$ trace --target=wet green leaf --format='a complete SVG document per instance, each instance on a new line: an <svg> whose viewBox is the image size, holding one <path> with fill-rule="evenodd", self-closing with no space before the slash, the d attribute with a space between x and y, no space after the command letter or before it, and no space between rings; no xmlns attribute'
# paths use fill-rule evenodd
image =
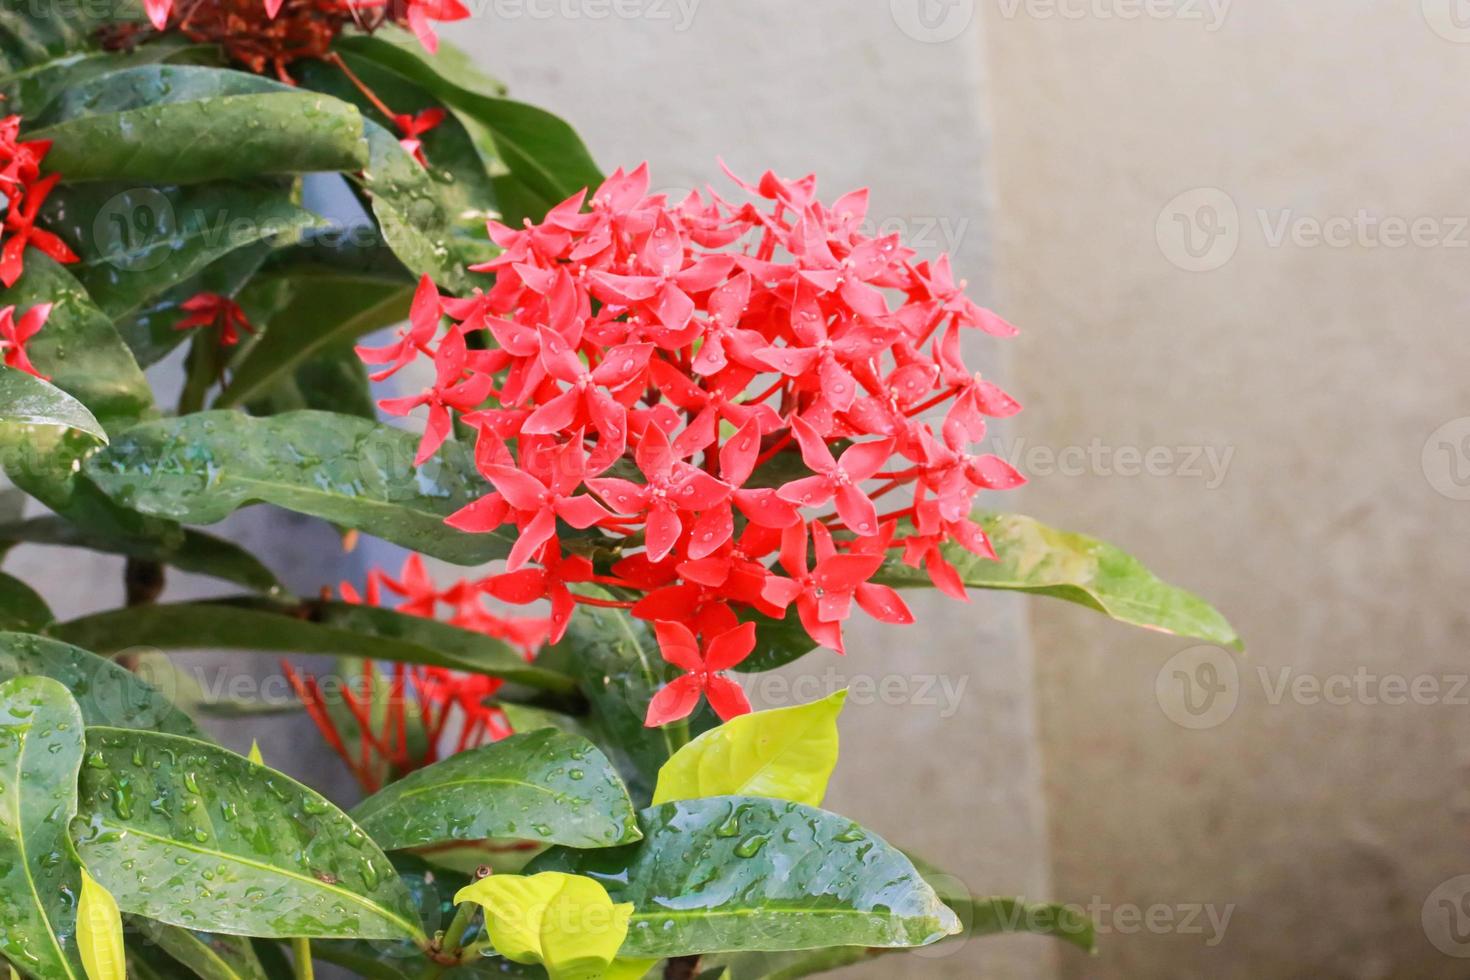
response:
<svg viewBox="0 0 1470 980"><path fill-rule="evenodd" d="M143 19L141 4L131 0L119 0L115 3L92 5L66 3L61 0L5 0L0 5L0 40L5 50L14 52L12 59L18 68L82 51L94 46L93 33L106 23Z"/></svg>
<svg viewBox="0 0 1470 980"><path fill-rule="evenodd" d="M90 411L78 401L48 382L18 369L0 367L0 421L30 424L63 426L92 435L105 442L107 435Z"/></svg>
<svg viewBox="0 0 1470 980"><path fill-rule="evenodd" d="M87 733L87 760L81 771L79 815L73 832L79 853L90 872L112 892L123 910L184 928L258 937L423 938L410 895L385 855L347 816L318 794L283 775L204 742L169 735L112 728L90 728Z"/></svg>
<svg viewBox="0 0 1470 980"><path fill-rule="evenodd" d="M232 411L212 411L138 426L115 438L111 447L88 460L85 473L117 503L143 513L191 523L214 523L250 502L266 502L370 533L405 547L460 564L478 564L508 555L514 533L504 528L488 534L466 534L445 526L444 518L490 490L462 446L450 443L420 468L413 465L418 439L409 433L341 414L305 411L255 420Z"/></svg>
<svg viewBox="0 0 1470 980"><path fill-rule="evenodd" d="M289 180L250 182L226 181L180 186L139 186L137 182L108 182L62 186L45 202L41 220L71 244L82 261L67 267L107 316L117 319L149 309L149 332L134 340L146 340L139 348L156 359L150 348L168 349L176 343L176 337L154 337L155 333L178 334L173 327L184 315L176 306L184 299L174 287L202 276L225 256L243 251L242 262L249 271L259 267L266 253L257 249L294 241L304 229L320 225L323 220L293 202ZM214 278L224 281L192 283L190 289L229 293L231 267L222 265ZM129 322L129 334L137 334L141 328Z"/></svg>
<svg viewBox="0 0 1470 980"><path fill-rule="evenodd" d="M349 277L314 276L296 285L291 304L270 319L263 336L234 368L230 382L216 400L216 407L225 408L242 404L260 396L316 356L351 344L367 333L406 319L413 294L413 285Z"/></svg>
<svg viewBox="0 0 1470 980"><path fill-rule="evenodd" d="M54 618L44 599L23 581L0 571L0 630L14 630L26 632L38 632L53 622Z"/></svg>
<svg viewBox="0 0 1470 980"><path fill-rule="evenodd" d="M660 770L653 803L731 795L760 796L820 806L838 759L839 743L837 720L847 696L845 689L813 703L744 714L706 732L680 749Z"/></svg>
<svg viewBox="0 0 1470 980"><path fill-rule="evenodd" d="M147 680L113 662L88 651L56 640L23 633L0 632L0 680L21 676L44 676L60 682L72 693L87 724L145 729L207 740L187 714L175 707L163 689L150 685Z"/></svg>
<svg viewBox="0 0 1470 980"><path fill-rule="evenodd" d="M147 605L105 612L55 625L48 631L51 636L107 655L135 645L165 649L222 649L277 653L332 654L448 668L502 677L525 685L564 691L572 685L568 678L525 662L519 655L488 637L480 644L469 640L454 646L435 645L432 640L455 627L421 632L427 643L413 642L414 631L397 636L329 625L294 615L293 607L257 605L245 600L239 603L207 602ZM397 624L400 615L385 609L345 621ZM309 615L308 607L295 607Z"/></svg>
<svg viewBox="0 0 1470 980"><path fill-rule="evenodd" d="M259 592L277 594L285 593L284 587L270 570L242 547L230 541L191 529L184 529L179 540L161 541L144 538L110 536L86 531L55 516L44 516L0 525L0 550L19 544L82 548L166 564L184 571L229 581Z"/></svg>
<svg viewBox="0 0 1470 980"><path fill-rule="evenodd" d="M308 92L241 72L185 65L134 66L88 79L55 98L29 138L53 140L44 168L64 174L69 183L102 180L142 180L152 184L179 184L276 174L355 170L366 164L362 117L355 107L320 93Z"/></svg>
<svg viewBox="0 0 1470 980"><path fill-rule="evenodd" d="M606 885L613 900L635 904L629 936L619 955L626 957L670 957L722 951L815 949L833 946L906 947L925 945L959 931L961 923L901 852L846 818L801 804L748 797L718 797L653 806L638 816L646 840L619 848L582 852L557 848L533 862L528 871L555 870L590 876Z"/></svg>
<svg viewBox="0 0 1470 980"><path fill-rule="evenodd" d="M1124 623L1213 643L1239 650L1244 648L1238 635L1222 615L1197 596L1159 580L1136 559L1111 545L1084 535L1057 530L1020 515L977 513L974 517L985 530L1000 560L991 562L952 544L944 546L945 555L968 587L1028 592L1056 597L1088 607ZM929 585L928 574L891 559L874 580L897 587Z"/></svg>
<svg viewBox="0 0 1470 980"><path fill-rule="evenodd" d="M410 774L379 791L352 811L353 818L385 849L396 850L454 840L519 839L584 848L606 847L638 840L635 816L627 791L606 756L586 740L548 729L516 736L455 755Z"/></svg>
<svg viewBox="0 0 1470 980"><path fill-rule="evenodd" d="M12 288L0 291L0 306L16 305L21 312L43 302L54 304L45 326L27 345L28 354L41 373L50 377L52 384L78 399L109 430L138 419L151 410L153 399L147 381L107 315L99 309L76 278L62 266L32 248L25 253L25 273Z"/></svg>
<svg viewBox="0 0 1470 980"><path fill-rule="evenodd" d="M79 980L85 977L75 938L77 905L81 887L81 869L68 837L68 824L77 811L77 777L83 754L83 719L75 702L60 683L45 677L15 677L0 684L0 955L33 976Z"/></svg>

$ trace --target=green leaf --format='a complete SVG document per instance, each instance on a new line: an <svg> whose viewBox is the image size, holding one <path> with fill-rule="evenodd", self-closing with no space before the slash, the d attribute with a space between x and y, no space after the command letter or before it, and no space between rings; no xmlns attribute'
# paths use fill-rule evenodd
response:
<svg viewBox="0 0 1470 980"><path fill-rule="evenodd" d="M50 0L5 0L0 6L0 40L10 41L2 47L16 51L21 66L33 64L88 48L94 43L93 33L107 23L142 19L141 5L131 0L95 5L79 5Z"/></svg>
<svg viewBox="0 0 1470 980"><path fill-rule="evenodd" d="M296 239L303 230L320 225L321 219L293 202L289 181L240 182L222 181L181 186L140 186L135 182L62 186L48 199L41 215L46 225L73 245L82 262L69 267L97 305L115 320L148 308L151 317L139 348L155 360L154 347L166 352L178 339L154 334L191 335L173 329L184 315L176 305L186 299L176 287L203 275L225 256L241 251L245 270L257 269L267 253L251 246L269 247ZM193 283L197 291L229 292L232 267L225 265L213 277L224 281ZM129 324L129 335L140 334L140 326Z"/></svg>
<svg viewBox="0 0 1470 980"><path fill-rule="evenodd" d="M43 118L47 108L57 96L95 76L133 66L187 58L211 50L210 46L198 45L179 34L156 38L129 51L70 52L7 74L0 78L0 94L4 94L6 111L20 114L30 120Z"/></svg>
<svg viewBox="0 0 1470 980"><path fill-rule="evenodd" d="M84 975L75 940L76 906L81 886L81 870L68 838L68 824L77 811L76 783L83 752L83 721L77 705L62 685L48 678L17 677L0 684L0 955L34 976L80 980Z"/></svg>
<svg viewBox="0 0 1470 980"><path fill-rule="evenodd" d="M582 737L590 741L596 741L596 735L592 728L580 718L539 707L519 704L508 701L500 701L496 704L504 714L515 732L521 734L547 729L555 730Z"/></svg>
<svg viewBox="0 0 1470 980"><path fill-rule="evenodd" d="M67 91L48 108L42 127L28 137L54 141L44 165L47 170L64 174L69 183L102 180L139 180L154 184L190 183L273 174L356 170L367 164L361 115L354 106L320 93L308 92L241 72L183 65L151 65L123 69L89 79Z"/></svg>
<svg viewBox="0 0 1470 980"><path fill-rule="evenodd" d="M43 598L24 582L5 573L0 573L0 630L15 630L25 632L39 632L55 620Z"/></svg>
<svg viewBox="0 0 1470 980"><path fill-rule="evenodd" d="M679 750L661 769L653 799L654 804L716 796L760 796L820 806L838 759L839 739L837 720L847 696L845 689L817 702L746 714L704 733Z"/></svg>
<svg viewBox="0 0 1470 980"><path fill-rule="evenodd" d="M320 795L285 776L215 746L175 736L113 728L92 728L87 731L87 763L82 770L76 844L85 866L112 892L123 910L177 926L227 934L279 938L297 937L423 939L409 892L386 857L348 817Z"/></svg>
<svg viewBox="0 0 1470 980"><path fill-rule="evenodd" d="M589 878L568 874L548 872L532 876L494 875L466 886L455 897L456 902L474 901L485 909L485 929L496 951L514 963L544 965L550 980L601 980L626 938L633 906L627 903L614 904L602 884Z"/></svg>
<svg viewBox="0 0 1470 980"><path fill-rule="evenodd" d="M1084 535L1060 531L1020 515L978 513L973 517L982 525L1000 560L986 560L952 544L944 547L945 556L955 567L968 587L1028 592L1051 596L1084 605L1121 622L1163 632L1201 640L1238 650L1244 648L1238 635L1222 615L1197 596L1160 581L1137 560L1109 544ZM927 573L891 559L873 580L894 587L929 585Z"/></svg>
<svg viewBox="0 0 1470 980"><path fill-rule="evenodd" d="M172 704L166 696L137 675L113 662L83 649L50 639L24 633L0 632L0 681L22 676L42 676L60 682L72 693L87 724L145 729L201 739L208 739L187 715Z"/></svg>
<svg viewBox="0 0 1470 980"><path fill-rule="evenodd" d="M434 65L408 49L379 38L364 35L339 38L339 47L379 63L422 85L427 90L486 129L500 157L517 181L553 205L587 188L596 188L603 178L579 136L565 121L539 108L475 91L439 74Z"/></svg>
<svg viewBox="0 0 1470 980"><path fill-rule="evenodd" d="M463 752L411 773L368 798L351 812L354 819L386 851L457 840L520 839L580 848L600 848L638 840L635 814L626 790L606 756L584 739L543 729Z"/></svg>
<svg viewBox="0 0 1470 980"><path fill-rule="evenodd" d="M413 285L345 277L313 276L297 284L290 305L270 319L263 336L234 368L230 382L214 403L219 408L233 407L259 397L313 357L348 344L377 329L402 321L407 317L413 294Z"/></svg>
<svg viewBox="0 0 1470 980"><path fill-rule="evenodd" d="M77 944L88 980L126 980L124 945L121 914L111 894L99 884L83 868L80 899L77 908Z"/></svg>
<svg viewBox="0 0 1470 980"><path fill-rule="evenodd" d="M542 654L542 659L574 673L590 705L589 724L599 737L595 740L619 767L636 801L647 801L651 796L658 770L677 751L680 743L671 728L647 728L644 724L647 705L660 686L672 676L672 671L662 658L648 624L620 610L583 605L572 618L562 640Z"/></svg>
<svg viewBox="0 0 1470 980"><path fill-rule="evenodd" d="M267 980L267 975L248 938L201 933L144 919L133 918L130 924L176 961L204 980Z"/></svg>
<svg viewBox="0 0 1470 980"><path fill-rule="evenodd" d="M366 368L351 343L319 354L300 366L289 376L282 379L264 394L249 401L244 408L252 415L274 415L303 410L328 410L373 421L378 420L377 406Z"/></svg>
<svg viewBox="0 0 1470 980"><path fill-rule="evenodd" d="M138 419L151 409L153 400L147 381L107 315L98 308L79 282L61 265L33 249L26 250L24 275L9 289L0 291L0 306L16 305L20 311L45 302L54 304L46 324L26 347L35 366L56 386L79 400L108 428Z"/></svg>
<svg viewBox="0 0 1470 980"><path fill-rule="evenodd" d="M115 439L110 447L88 459L85 471L98 487L120 504L143 513L191 523L214 523L250 502L266 502L364 531L405 547L460 564L481 564L507 555L515 533L504 528L488 534L465 534L444 525L444 518L490 490L462 446L450 443L420 468L413 465L418 439L407 432L339 414L309 411L255 419L230 411L214 411L137 426Z"/></svg>
<svg viewBox="0 0 1470 980"><path fill-rule="evenodd" d="M0 366L0 421L27 424L63 426L92 435L106 443L107 435L90 411L78 401L46 381L20 370Z"/></svg>
<svg viewBox="0 0 1470 980"><path fill-rule="evenodd" d="M8 524L0 524L0 549L7 549L17 544L28 544L89 549L169 565L184 571L228 581L259 592L278 595L284 594L285 588L271 571L251 554L233 542L191 529L185 529L177 540L162 541L144 538L114 537L85 530L55 516L42 516Z"/></svg>
<svg viewBox="0 0 1470 980"><path fill-rule="evenodd" d="M409 639L328 625L292 615L292 607L253 607L248 600L241 603L209 602L146 605L114 610L55 625L48 632L56 638L109 655L131 646L147 646L163 649L221 649L279 653L332 654L455 669L499 677L550 690L569 690L572 682L561 675L527 663L507 647L487 637L480 644L466 642L456 648L416 643ZM396 622L398 614L385 610L377 610L353 622ZM443 626L442 630L426 631L420 635L431 637L456 628Z"/></svg>
<svg viewBox="0 0 1470 980"><path fill-rule="evenodd" d="M902 853L846 818L801 804L748 797L718 797L664 804L641 812L638 819L646 840L620 848L583 852L557 848L534 861L528 871L556 870L587 875L605 884L613 900L633 902L635 909L623 957L671 957L732 950L784 950L826 948L830 946L909 947L926 945L960 930L960 922Z"/></svg>

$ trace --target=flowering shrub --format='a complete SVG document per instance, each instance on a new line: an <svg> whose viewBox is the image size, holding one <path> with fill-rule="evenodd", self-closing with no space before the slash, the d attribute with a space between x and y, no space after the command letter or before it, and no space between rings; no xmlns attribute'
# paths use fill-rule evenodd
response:
<svg viewBox="0 0 1470 980"><path fill-rule="evenodd" d="M650 195L647 167L603 176L570 126L458 68L448 77L401 26L434 50L432 23L466 15L456 0L148 0L98 21L63 3L0 13L0 92L12 114L0 124L0 462L11 481L0 545L65 545L125 556L126 605L61 622L28 584L0 573L0 958L27 978L310 977L319 960L371 977L493 975L559 979L804 976L958 936L1024 928L1091 948L1093 925L1065 907L970 895L935 868L822 806L835 767L845 692L786 708L752 703L739 679L843 644L855 608L884 623L912 622L902 589L934 587L960 600L973 588L1047 593L1142 627L1236 645L1222 616L1103 542L984 509L1022 477L983 448L987 425L1020 406L960 356L967 331L1005 338L1013 328L969 297L945 258L920 259L899 238L864 235L865 191L822 203L813 180L766 176L729 194ZM401 572L298 594L240 544L199 529L255 503L330 522L347 550L365 533L407 550ZM257 718L301 710L356 777L361 799L334 801L272 767L299 763L221 746L203 720L220 713ZM166 652L199 648L336 658L333 666L284 660L292 703L203 695ZM170 601L168 568L214 577L239 593L197 602ZM178 403L161 407L144 371L186 344ZM329 197L358 205L329 219L310 206ZM379 414L422 420L421 434L383 422ZM451 581L429 558L465 568ZM373 380L400 388L379 404ZM199 214L227 215L223 235Z"/></svg>

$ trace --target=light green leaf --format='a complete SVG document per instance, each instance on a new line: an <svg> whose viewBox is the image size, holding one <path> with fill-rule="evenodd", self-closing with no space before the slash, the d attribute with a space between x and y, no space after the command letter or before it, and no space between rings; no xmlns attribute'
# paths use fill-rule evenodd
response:
<svg viewBox="0 0 1470 980"><path fill-rule="evenodd" d="M944 546L945 555L968 587L1029 592L1056 597L1092 608L1121 622L1204 641L1239 650L1244 648L1238 635L1222 615L1197 596L1159 580L1136 559L1109 544L1084 535L1056 530L1021 515L977 513L974 518L982 525L1000 560L986 560L952 544ZM929 585L926 572L890 559L873 581L897 587Z"/></svg>
<svg viewBox="0 0 1470 980"><path fill-rule="evenodd" d="M661 768L652 804L717 796L760 796L820 806L838 759L839 739L837 720L847 696L846 689L819 701L791 707L745 714L700 735L682 748Z"/></svg>
<svg viewBox="0 0 1470 980"><path fill-rule="evenodd" d="M98 487L122 505L147 514L193 523L215 523L249 502L266 502L356 528L417 551L461 564L479 564L507 555L515 533L504 528L488 534L467 534L446 526L443 519L471 501L491 491L462 446L451 442L420 468L413 465L418 439L407 432L348 416L308 410L255 420L232 411L211 411L137 426L114 439L112 446L88 459L85 471Z"/></svg>
<svg viewBox="0 0 1470 980"><path fill-rule="evenodd" d="M607 758L583 738L543 729L462 752L405 776L362 802L350 815L386 851L456 840L469 841L491 838L519 839L582 848L600 848L638 840L636 818L626 790Z"/></svg>
<svg viewBox="0 0 1470 980"><path fill-rule="evenodd" d="M17 677L0 684L0 955L36 977L82 980L84 974L75 939L77 903L81 887L81 869L67 835L68 824L77 811L76 781L83 754L83 721L77 705L62 685L46 677Z"/></svg>
<svg viewBox="0 0 1470 980"><path fill-rule="evenodd" d="M173 925L218 933L276 938L306 937L424 939L410 894L386 857L348 817L320 795L281 774L207 743L175 736L113 728L87 729L87 764L81 771L79 817L73 835L87 869L112 892L122 910ZM187 888L191 902L178 901Z"/></svg>
<svg viewBox="0 0 1470 980"><path fill-rule="evenodd" d="M0 630L15 630L23 632L39 632L54 621L52 613L42 597L24 582L0 571Z"/></svg>
<svg viewBox="0 0 1470 980"><path fill-rule="evenodd" d="M81 892L77 910L77 943L84 968L89 980L125 980L126 975L121 913L111 894L99 884L83 869L81 873Z"/></svg>
<svg viewBox="0 0 1470 980"><path fill-rule="evenodd" d="M725 951L818 949L832 946L907 947L926 945L961 930L960 922L902 853L846 818L802 804L749 797L719 797L662 804L638 815L645 840L625 847L578 852L559 847L536 859L527 870L585 874L606 885L612 900L631 902L635 908L622 956L660 958Z"/></svg>
<svg viewBox="0 0 1470 980"><path fill-rule="evenodd" d="M485 908L486 931L497 953L516 963L545 965L549 980L601 980L623 944L633 907L630 903L614 904L603 885L587 877L549 872L531 876L493 875L463 888L455 897L456 903L472 901Z"/></svg>
<svg viewBox="0 0 1470 980"><path fill-rule="evenodd" d="M78 401L48 382L20 370L0 366L0 421L29 424L62 426L90 434L106 443L107 435L90 411Z"/></svg>
<svg viewBox="0 0 1470 980"><path fill-rule="evenodd" d="M248 938L201 933L144 919L133 917L129 923L173 959L203 980L267 980L268 976Z"/></svg>

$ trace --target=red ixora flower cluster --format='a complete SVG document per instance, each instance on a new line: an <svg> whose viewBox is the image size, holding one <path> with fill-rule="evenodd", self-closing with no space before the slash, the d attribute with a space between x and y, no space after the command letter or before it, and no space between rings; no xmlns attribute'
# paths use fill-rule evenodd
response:
<svg viewBox="0 0 1470 980"><path fill-rule="evenodd" d="M374 792L383 785L385 766L400 775L433 763L444 750L455 753L506 737L513 732L503 712L484 703L502 686L500 679L443 668L392 663L379 668L372 660L362 662L362 684L344 684L340 691L341 706L352 717L356 746L350 746L329 709L329 696L316 676L301 677L289 664L281 664L297 695L328 743L343 759L367 792ZM364 593L345 582L338 588L344 601L383 607L386 592L400 598L397 612L434 619L444 604L452 608L447 623L502 640L530 660L545 640L550 624L544 619L498 617L485 607L479 583L462 581L441 589L430 576L418 555L410 556L396 579L376 569L369 574ZM411 702L424 732L422 742L409 737L408 708ZM375 703L387 706L381 713L374 713Z"/></svg>
<svg viewBox="0 0 1470 980"><path fill-rule="evenodd" d="M21 116L10 115L0 119L0 192L4 216L0 220L0 280L6 288L13 286L22 275L24 253L27 246L35 248L60 263L74 263L79 259L59 236L35 226L40 208L60 178L55 172L42 178L39 166L51 147L50 141L19 141Z"/></svg>
<svg viewBox="0 0 1470 980"><path fill-rule="evenodd" d="M504 252L475 270L495 273L494 287L465 298L443 297L427 279L421 283L408 324L390 346L358 351L385 379L419 357L432 360L435 381L422 394L381 403L390 414L429 410L418 461L429 458L450 434L454 416L476 433L475 461L495 490L449 518L452 527L485 533L509 524L519 531L504 574L484 579L484 590L514 602L553 598L552 639L561 635L574 602L622 606L658 625L665 657L690 675L665 689L648 720L652 726L688 714L704 691L723 715L745 709L718 673L739 663L755 645L741 614L783 618L791 607L815 643L842 652L842 624L855 604L883 622L908 624L913 618L896 591L873 580L891 551L927 573L941 590L963 600L964 584L940 550L948 543L994 558L987 536L969 517L978 492L1016 487L1023 477L998 457L973 453L989 418L1017 413L1015 400L963 364L960 339L966 328L1008 337L1015 329L966 297L946 258L920 262L898 237L865 235L868 195L858 190L827 206L817 200L814 177L786 181L768 172L754 187L732 178L759 203L729 203L711 191L676 202L650 195L646 164L556 206L542 223L515 229L491 222L490 235ZM614 599L568 591L569 583L609 586ZM587 556L617 554L600 575ZM897 493L894 509L881 511L878 502Z"/></svg>
<svg viewBox="0 0 1470 980"><path fill-rule="evenodd" d="M201 291L180 304L180 308L187 314L173 326L176 331L204 328L215 328L218 332L220 346L235 346L240 342L242 333L254 334L255 330L239 304L232 299L221 294Z"/></svg>
<svg viewBox="0 0 1470 980"><path fill-rule="evenodd" d="M436 52L439 44L432 22L461 20L471 16L460 0L190 0L181 4L173 0L143 0L150 23L159 31L175 29L196 42L221 44L231 58L262 74L270 66L282 80L290 82L285 70L290 62L303 58L325 58L333 40L349 23L370 32L388 21L411 30L430 53Z"/></svg>

